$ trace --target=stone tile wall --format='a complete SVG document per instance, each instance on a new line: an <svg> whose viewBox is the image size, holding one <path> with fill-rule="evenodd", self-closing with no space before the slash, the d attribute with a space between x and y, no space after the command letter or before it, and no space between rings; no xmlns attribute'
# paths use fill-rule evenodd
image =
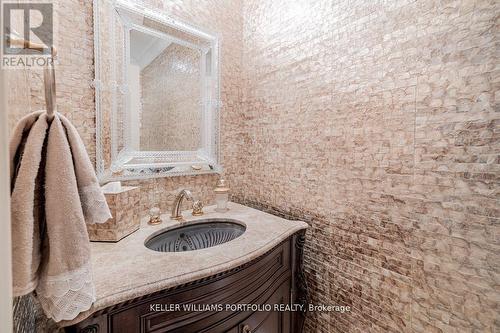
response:
<svg viewBox="0 0 500 333"><path fill-rule="evenodd" d="M305 263L313 303L350 305L351 313L310 313L306 325L306 332L493 332L499 329L499 197L500 107L499 103L498 28L499 3L495 1L373 0L294 0L244 0L243 47L243 101L242 136L246 143L232 179L235 200L308 221L312 225L307 234Z"/></svg>

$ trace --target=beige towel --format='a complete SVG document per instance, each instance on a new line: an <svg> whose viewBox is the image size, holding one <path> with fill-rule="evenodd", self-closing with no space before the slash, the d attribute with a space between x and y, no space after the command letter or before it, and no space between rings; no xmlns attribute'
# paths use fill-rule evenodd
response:
<svg viewBox="0 0 500 333"><path fill-rule="evenodd" d="M11 208L13 260L13 291L15 296L25 295L35 289L37 282L36 275L41 259L40 247L39 226L43 223L44 219L42 195L40 195L41 184L39 179L44 176L38 172L42 159L42 150L48 126L45 113L38 112L24 117L15 128L10 144L11 168ZM23 148L22 152L16 148ZM29 163L21 163L28 160Z"/></svg>
<svg viewBox="0 0 500 333"><path fill-rule="evenodd" d="M79 193L83 210L85 221L90 224L98 223L102 223L108 220L111 216L106 200L95 174L94 168L86 151L84 144L79 135L76 129L67 118L60 114L58 114L66 131L69 143L71 147Z"/></svg>
<svg viewBox="0 0 500 333"><path fill-rule="evenodd" d="M13 188L12 193L12 220L14 291L15 296L20 296L35 290L46 315L56 321L70 320L89 308L96 298L92 281L89 241L85 223L103 223L111 216L104 197L101 191L92 166L82 142L75 128L61 115L57 113L49 126L44 112L36 112L22 119L14 130L10 146Z"/></svg>

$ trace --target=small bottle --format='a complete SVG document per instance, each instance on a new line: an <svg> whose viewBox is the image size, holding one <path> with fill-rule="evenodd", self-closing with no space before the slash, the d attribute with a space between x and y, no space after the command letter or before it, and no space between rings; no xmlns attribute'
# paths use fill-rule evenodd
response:
<svg viewBox="0 0 500 333"><path fill-rule="evenodd" d="M217 208L216 206L215 211L220 212L226 212L229 210L227 206L228 203L229 193L230 188L227 185L225 180L221 178L220 178L217 183L215 189L214 189L216 197L216 202Z"/></svg>

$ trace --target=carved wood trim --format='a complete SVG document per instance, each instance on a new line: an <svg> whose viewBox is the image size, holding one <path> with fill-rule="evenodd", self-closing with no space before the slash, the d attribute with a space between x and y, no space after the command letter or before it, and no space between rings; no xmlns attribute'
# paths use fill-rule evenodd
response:
<svg viewBox="0 0 500 333"><path fill-rule="evenodd" d="M303 331L309 300L309 292L307 282L304 271L304 265L303 261L304 255L305 231L297 232L293 237L293 241L292 243L294 247L293 251L296 252L292 256L295 260L295 265L293 272L293 279L294 281L292 289L293 296L292 298L292 302L302 305L304 310L301 312L295 312L293 318L294 332L299 333Z"/></svg>

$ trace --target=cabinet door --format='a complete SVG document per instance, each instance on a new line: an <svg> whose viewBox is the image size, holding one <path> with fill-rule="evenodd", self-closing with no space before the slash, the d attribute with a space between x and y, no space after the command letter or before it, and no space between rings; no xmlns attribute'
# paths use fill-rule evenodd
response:
<svg viewBox="0 0 500 333"><path fill-rule="evenodd" d="M239 333L287 333L291 332L290 327L290 318L291 320L290 312L270 311L272 312L255 312L249 317L239 324ZM268 304L289 304L290 300L289 294L290 290L290 280L286 280L273 294L265 303Z"/></svg>

